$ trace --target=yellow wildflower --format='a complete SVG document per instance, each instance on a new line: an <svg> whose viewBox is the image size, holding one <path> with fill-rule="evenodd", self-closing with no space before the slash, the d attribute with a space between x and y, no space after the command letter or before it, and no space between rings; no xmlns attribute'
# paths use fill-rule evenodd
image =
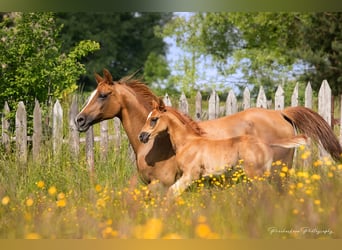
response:
<svg viewBox="0 0 342 250"><path fill-rule="evenodd" d="M300 212L296 209L293 209L292 212L295 216L296 215Z"/></svg>
<svg viewBox="0 0 342 250"><path fill-rule="evenodd" d="M1 201L2 205L7 206L5 205L9 205L7 204L11 201L10 200L9 196L4 196Z"/></svg>
<svg viewBox="0 0 342 250"><path fill-rule="evenodd" d="M65 194L62 192L60 192L57 196L58 199L60 200L65 198Z"/></svg>
<svg viewBox="0 0 342 250"><path fill-rule="evenodd" d="M45 184L44 181L38 181L36 184L38 188L42 188L40 189L44 188Z"/></svg>
<svg viewBox="0 0 342 250"><path fill-rule="evenodd" d="M281 170L283 172L288 172L288 170L289 170L287 166L283 166Z"/></svg>
<svg viewBox="0 0 342 250"><path fill-rule="evenodd" d="M279 160L277 160L275 163L276 166L279 166L283 163Z"/></svg>
<svg viewBox="0 0 342 250"><path fill-rule="evenodd" d="M116 237L118 236L118 232L117 231L112 229L112 227L108 226L102 230L102 237L105 238L111 238Z"/></svg>
<svg viewBox="0 0 342 250"><path fill-rule="evenodd" d="M56 194L57 190L55 186L51 186L48 190L49 195L53 196L54 195Z"/></svg>
<svg viewBox="0 0 342 250"><path fill-rule="evenodd" d="M61 199L56 202L58 208L59 207L65 207L66 205L66 200L65 199Z"/></svg>
<svg viewBox="0 0 342 250"><path fill-rule="evenodd" d="M283 178L287 175L286 174L282 172L278 174L280 175L279 176L282 178Z"/></svg>
<svg viewBox="0 0 342 250"><path fill-rule="evenodd" d="M312 190L310 189L308 189L304 192L308 195L311 195L312 194Z"/></svg>
<svg viewBox="0 0 342 250"><path fill-rule="evenodd" d="M298 183L297 184L297 188L299 189L303 187L304 185L304 184L300 182Z"/></svg>
<svg viewBox="0 0 342 250"><path fill-rule="evenodd" d="M315 200L314 201L315 206L316 205L320 205L321 203L321 201L317 199Z"/></svg>
<svg viewBox="0 0 342 250"><path fill-rule="evenodd" d="M314 174L311 176L312 181L313 180L320 180L321 179L320 175Z"/></svg>
<svg viewBox="0 0 342 250"><path fill-rule="evenodd" d="M25 239L41 239L41 236L39 234L35 233L29 233L25 235Z"/></svg>
<svg viewBox="0 0 342 250"><path fill-rule="evenodd" d="M201 238L206 238L210 235L211 231L210 227L206 224L205 223L201 223L196 226L195 231L196 235Z"/></svg>
<svg viewBox="0 0 342 250"><path fill-rule="evenodd" d="M329 173L327 174L329 178L331 178L335 175L331 172L327 172Z"/></svg>
<svg viewBox="0 0 342 250"><path fill-rule="evenodd" d="M171 233L166 235L162 238L165 239L182 239L182 237L176 233Z"/></svg>
<svg viewBox="0 0 342 250"><path fill-rule="evenodd" d="M314 167L317 167L322 165L324 163L320 160L318 160L313 163Z"/></svg>
<svg viewBox="0 0 342 250"><path fill-rule="evenodd" d="M34 202L32 198L28 198L26 201L26 206L31 207L32 206Z"/></svg>
<svg viewBox="0 0 342 250"><path fill-rule="evenodd" d="M100 192L102 189L101 185L97 184L95 187L96 192Z"/></svg>
<svg viewBox="0 0 342 250"><path fill-rule="evenodd" d="M99 208L105 208L106 206L106 201L104 199L100 198L96 201L96 206Z"/></svg>

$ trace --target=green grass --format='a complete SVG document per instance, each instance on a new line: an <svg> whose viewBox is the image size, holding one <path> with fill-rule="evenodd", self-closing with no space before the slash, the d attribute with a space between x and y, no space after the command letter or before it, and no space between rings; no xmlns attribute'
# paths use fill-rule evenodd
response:
<svg viewBox="0 0 342 250"><path fill-rule="evenodd" d="M45 238L49 239L62 238L222 238L226 239L263 238L341 238L342 234L342 185L341 176L342 166L325 159L315 159L307 169L303 168L305 160L301 159L301 155L305 155L303 149L298 152L297 169L291 170L277 162L282 169L278 174L284 182L282 191L267 177L254 180L249 184L234 174L230 180L225 179L218 182L219 177L213 177L208 181L198 182L174 202L167 202L163 195L151 194L145 186L139 182L135 184L131 179L136 173L136 167L129 157L127 141L125 139L119 155L110 149L107 160L101 162L98 145L96 145L95 174L91 179L82 146L79 159L75 159L69 154L66 145L60 157L55 157L46 149L39 162L33 162L31 158L26 165L19 165L13 153L0 155L0 238L10 239L17 238Z"/></svg>

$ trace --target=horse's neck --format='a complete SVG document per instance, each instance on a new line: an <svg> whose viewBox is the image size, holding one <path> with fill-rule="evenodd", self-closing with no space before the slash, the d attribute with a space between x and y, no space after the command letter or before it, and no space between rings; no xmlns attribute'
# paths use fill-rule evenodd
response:
<svg viewBox="0 0 342 250"><path fill-rule="evenodd" d="M171 142L176 152L182 149L183 146L189 141L195 138L198 138L199 136L195 134L192 130L192 129L185 125L176 118L175 118L168 116L167 118L168 125L169 123L168 129L170 137Z"/></svg>
<svg viewBox="0 0 342 250"><path fill-rule="evenodd" d="M126 98L122 98L123 102L122 106L123 105L120 118L124 129L135 153L137 153L138 149L141 144L138 139L138 135L146 120L148 112L143 106L144 105L139 104L135 96L129 96L133 94L128 92Z"/></svg>

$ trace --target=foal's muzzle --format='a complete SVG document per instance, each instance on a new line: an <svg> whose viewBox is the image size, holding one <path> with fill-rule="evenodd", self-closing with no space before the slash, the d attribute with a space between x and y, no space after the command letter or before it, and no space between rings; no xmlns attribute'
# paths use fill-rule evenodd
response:
<svg viewBox="0 0 342 250"><path fill-rule="evenodd" d="M150 133L146 132L141 132L139 136L139 140L143 143L147 143L148 142L150 137Z"/></svg>

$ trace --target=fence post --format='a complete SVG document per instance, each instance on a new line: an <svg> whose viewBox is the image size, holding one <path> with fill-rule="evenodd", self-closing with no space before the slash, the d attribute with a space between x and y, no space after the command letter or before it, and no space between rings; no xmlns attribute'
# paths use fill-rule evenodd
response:
<svg viewBox="0 0 342 250"><path fill-rule="evenodd" d="M24 103L20 100L16 113L16 150L17 156L20 162L22 163L26 163L27 161L27 115Z"/></svg>
<svg viewBox="0 0 342 250"><path fill-rule="evenodd" d="M33 126L32 145L32 150L33 160L35 160L35 161L39 159L40 151L42 136L42 112L38 100L35 100L35 104L33 114Z"/></svg>
<svg viewBox="0 0 342 250"><path fill-rule="evenodd" d="M201 91L197 91L195 103L196 120L201 120L202 112L202 96L200 92Z"/></svg>
<svg viewBox="0 0 342 250"><path fill-rule="evenodd" d="M247 86L244 90L243 95L243 110L245 110L251 107L250 96L250 92Z"/></svg>
<svg viewBox="0 0 342 250"><path fill-rule="evenodd" d="M163 99L164 104L167 106L172 106L172 104L168 94L166 93Z"/></svg>
<svg viewBox="0 0 342 250"><path fill-rule="evenodd" d="M210 94L208 109L208 119L214 119L218 117L219 115L219 98L215 90L213 90L211 96Z"/></svg>
<svg viewBox="0 0 342 250"><path fill-rule="evenodd" d="M59 154L61 151L63 140L63 111L59 101L57 100L54 105L53 108L53 122L52 133L53 147L53 151L55 155Z"/></svg>
<svg viewBox="0 0 342 250"><path fill-rule="evenodd" d="M325 80L324 80L320 88L318 96L318 112L328 123L331 127L331 90L329 85L327 81Z"/></svg>
<svg viewBox="0 0 342 250"><path fill-rule="evenodd" d="M284 91L280 84L276 90L275 97L275 110L283 110L284 108Z"/></svg>
<svg viewBox="0 0 342 250"><path fill-rule="evenodd" d="M86 141L85 139L86 147L86 159L88 167L88 169L92 179L92 177L94 173L94 137L93 126L90 126L88 130L86 132Z"/></svg>
<svg viewBox="0 0 342 250"><path fill-rule="evenodd" d="M235 95L233 91L234 90L230 90L226 100L226 115L233 115L231 114L237 113L237 100Z"/></svg>
<svg viewBox="0 0 342 250"><path fill-rule="evenodd" d="M325 119L327 123L331 126L331 90L329 85L327 81L325 80L323 81L318 94L318 113ZM322 146L319 146L320 152L321 157L325 157L328 156L328 153L324 150Z"/></svg>
<svg viewBox="0 0 342 250"><path fill-rule="evenodd" d="M267 108L267 101L266 96L264 91L263 86L260 86L259 92L257 97L256 106L256 107L263 108Z"/></svg>
<svg viewBox="0 0 342 250"><path fill-rule="evenodd" d="M297 82L293 91L291 98L291 106L294 107L298 106L299 102L298 101L298 90L299 92L298 82Z"/></svg>
<svg viewBox="0 0 342 250"><path fill-rule="evenodd" d="M79 154L79 144L80 140L79 137L79 133L77 130L75 122L75 118L78 112L78 103L77 98L78 97L74 96L72 102L69 112L69 148L71 153L73 157L77 159Z"/></svg>
<svg viewBox="0 0 342 250"><path fill-rule="evenodd" d="M100 153L100 159L103 161L107 159L108 145L108 122L109 121L105 120L101 122L100 123Z"/></svg>
<svg viewBox="0 0 342 250"><path fill-rule="evenodd" d="M3 144L6 151L6 152L10 152L10 139L9 130L10 124L7 118L8 113L9 115L10 110L7 102L5 102L5 103L2 116L2 144Z"/></svg>
<svg viewBox="0 0 342 250"><path fill-rule="evenodd" d="M182 92L179 102L179 110L184 113L187 114L189 114L188 102L186 97L184 93L185 92Z"/></svg>
<svg viewBox="0 0 342 250"><path fill-rule="evenodd" d="M114 116L113 122L114 120L114 136L115 146L115 150L117 153L120 149L121 143L121 131L120 133L121 122L119 118L115 117Z"/></svg>
<svg viewBox="0 0 342 250"><path fill-rule="evenodd" d="M312 107L312 88L310 82L308 82L308 83L305 90L305 102L304 106L308 108L312 109L313 105Z"/></svg>

